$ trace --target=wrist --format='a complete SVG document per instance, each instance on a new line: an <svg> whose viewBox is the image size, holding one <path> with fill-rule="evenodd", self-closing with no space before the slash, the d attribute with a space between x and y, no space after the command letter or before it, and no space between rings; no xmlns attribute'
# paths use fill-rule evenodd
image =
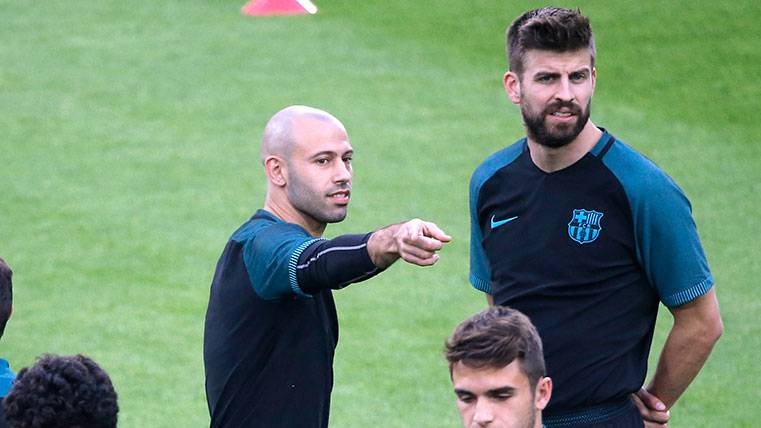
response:
<svg viewBox="0 0 761 428"><path fill-rule="evenodd" d="M393 225L373 232L367 242L367 249L371 260L376 267L384 269L390 265L399 258L399 253L397 244L394 236L398 227L397 225Z"/></svg>

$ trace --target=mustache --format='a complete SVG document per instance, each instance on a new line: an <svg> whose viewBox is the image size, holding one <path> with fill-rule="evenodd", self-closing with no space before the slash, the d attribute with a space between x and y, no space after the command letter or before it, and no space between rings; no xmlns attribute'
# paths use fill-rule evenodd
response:
<svg viewBox="0 0 761 428"><path fill-rule="evenodd" d="M544 110L544 114L549 115L554 113L563 109L567 109L574 115L581 115L581 107L569 101L557 101L547 106Z"/></svg>

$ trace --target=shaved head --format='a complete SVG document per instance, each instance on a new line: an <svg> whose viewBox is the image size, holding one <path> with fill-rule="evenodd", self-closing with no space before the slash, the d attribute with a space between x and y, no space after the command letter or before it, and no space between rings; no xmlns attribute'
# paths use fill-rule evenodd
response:
<svg viewBox="0 0 761 428"><path fill-rule="evenodd" d="M295 130L295 125L303 119L310 119L330 123L345 131L345 129L339 120L329 113L315 108L301 105L293 105L285 108L279 111L270 119L265 128L263 135L260 154L262 162L269 156L279 156L287 159L290 155L292 150L297 142L297 138Z"/></svg>

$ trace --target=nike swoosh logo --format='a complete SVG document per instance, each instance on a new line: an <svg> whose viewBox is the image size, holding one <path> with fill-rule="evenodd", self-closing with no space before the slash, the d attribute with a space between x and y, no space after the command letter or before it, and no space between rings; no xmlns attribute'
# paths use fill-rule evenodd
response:
<svg viewBox="0 0 761 428"><path fill-rule="evenodd" d="M503 220L495 221L495 216L493 215L491 219L491 229L494 229L507 223L518 218L518 216L516 216L509 218Z"/></svg>

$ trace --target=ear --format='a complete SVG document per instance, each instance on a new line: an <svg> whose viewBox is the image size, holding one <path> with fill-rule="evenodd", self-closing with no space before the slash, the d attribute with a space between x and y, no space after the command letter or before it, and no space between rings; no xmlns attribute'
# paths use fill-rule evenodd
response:
<svg viewBox="0 0 761 428"><path fill-rule="evenodd" d="M504 74L503 79L503 84L506 92L510 100L515 104L519 104L521 100L521 93L520 80L518 75L513 72L509 71Z"/></svg>
<svg viewBox="0 0 761 428"><path fill-rule="evenodd" d="M541 378L538 382L536 386L535 395L535 406L536 410L541 411L547 406L550 400L553 386L551 378L545 376Z"/></svg>
<svg viewBox="0 0 761 428"><path fill-rule="evenodd" d="M284 159L276 156L268 156L264 162L265 173L269 181L275 186L282 187L287 184L287 168Z"/></svg>
<svg viewBox="0 0 761 428"><path fill-rule="evenodd" d="M591 74L593 89L597 88L596 87L596 68L594 67L593 66Z"/></svg>

